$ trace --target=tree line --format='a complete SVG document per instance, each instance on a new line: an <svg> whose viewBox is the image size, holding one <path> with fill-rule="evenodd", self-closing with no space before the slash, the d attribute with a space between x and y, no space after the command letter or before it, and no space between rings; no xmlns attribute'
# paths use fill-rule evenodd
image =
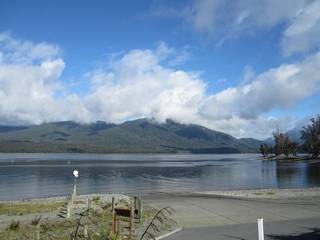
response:
<svg viewBox="0 0 320 240"><path fill-rule="evenodd" d="M262 144L260 147L260 151L262 155L266 158L275 157L283 155L287 157L292 156L297 156L298 152L308 153L311 157L316 158L320 155L320 114L316 117L311 119L309 124L303 128L300 132L301 136L300 137L303 142L301 145L289 139L289 138L286 134L282 133L278 130L274 131L273 134L274 142L274 146L267 144Z"/></svg>

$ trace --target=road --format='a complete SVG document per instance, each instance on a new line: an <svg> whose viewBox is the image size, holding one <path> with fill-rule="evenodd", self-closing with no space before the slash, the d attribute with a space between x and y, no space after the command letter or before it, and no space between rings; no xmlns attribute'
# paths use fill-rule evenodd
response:
<svg viewBox="0 0 320 240"><path fill-rule="evenodd" d="M220 239L258 239L256 218L263 217L265 224L265 229L266 239L320 239L320 198L318 197L284 200L269 200L237 199L211 196L174 194L170 195L166 194L159 194L161 195L144 196L143 201L148 204L159 207L170 206L176 210L174 218L184 229L180 232L168 237L167 240L188 240L199 239L203 240Z"/></svg>

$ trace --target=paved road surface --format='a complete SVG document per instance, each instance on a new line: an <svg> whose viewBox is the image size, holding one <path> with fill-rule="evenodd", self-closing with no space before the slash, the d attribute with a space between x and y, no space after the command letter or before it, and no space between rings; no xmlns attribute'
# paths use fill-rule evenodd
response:
<svg viewBox="0 0 320 240"><path fill-rule="evenodd" d="M309 198L290 200L263 200L235 199L211 196L193 195L164 195L143 196L144 202L158 207L167 206L171 206L176 210L175 217L179 224L183 226L184 230L166 239L169 240L178 240L182 239L186 240L199 239L203 240L220 239L257 239L257 218L262 217L265 223L265 227L266 239L278 239L282 240L291 239L295 240L306 239L320 239L320 198Z"/></svg>
<svg viewBox="0 0 320 240"><path fill-rule="evenodd" d="M181 231L165 239L168 240L193 240L197 239L202 240L233 240L237 239L242 240L252 239L257 240L258 238L257 224L253 223L241 224L221 226L212 227L196 228L188 228ZM264 224L265 240L320 240L320 218L315 218L313 219L291 220L286 221L282 221L268 222Z"/></svg>

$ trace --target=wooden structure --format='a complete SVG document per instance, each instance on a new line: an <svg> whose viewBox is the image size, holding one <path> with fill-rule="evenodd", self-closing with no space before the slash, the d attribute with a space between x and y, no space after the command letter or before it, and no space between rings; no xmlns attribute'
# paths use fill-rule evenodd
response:
<svg viewBox="0 0 320 240"><path fill-rule="evenodd" d="M141 199L138 197L134 197L133 212L134 210L134 217L138 222L139 223L140 223L142 214L142 206Z"/></svg>
<svg viewBox="0 0 320 240"><path fill-rule="evenodd" d="M129 219L129 226L127 227L129 232L128 237L129 240L130 240L132 236L133 222L133 213L132 209L122 208L114 208L113 214L113 218L112 229L113 234L119 234L120 229L119 224L120 226L120 217L125 217Z"/></svg>

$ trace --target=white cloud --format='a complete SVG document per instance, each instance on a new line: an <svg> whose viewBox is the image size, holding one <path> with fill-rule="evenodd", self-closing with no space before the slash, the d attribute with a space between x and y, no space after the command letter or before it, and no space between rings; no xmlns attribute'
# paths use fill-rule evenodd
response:
<svg viewBox="0 0 320 240"><path fill-rule="evenodd" d="M202 32L210 36L213 36L218 39L218 45L227 39L237 37L243 34L250 34L256 31L268 29L277 26L284 26L284 30L281 37L281 48L285 56L289 56L295 53L301 53L315 48L319 48L320 36L320 2L316 0L294 0L286 1L264 0L257 1L255 0L243 0L239 1L229 0L192 0L190 4L182 4L179 9L173 11L169 6L166 10L162 5L160 9L163 14L159 14L159 9L153 9L157 16L167 17L164 12L174 13L174 16L184 19L188 25L190 25L197 31Z"/></svg>
<svg viewBox="0 0 320 240"><path fill-rule="evenodd" d="M232 0L223 1L219 0L200 0L196 1L192 1L191 5L180 12L197 30L212 33L219 33L220 30L235 32L247 31L253 28L264 28L271 27L291 19L309 3L309 0L291 0L290 3L284 1L264 0L259 1L251 0L234 1Z"/></svg>
<svg viewBox="0 0 320 240"><path fill-rule="evenodd" d="M246 137L252 137L263 140L267 138L272 136L272 132L276 129L278 129L284 132L292 128L294 123L296 119L289 117L283 117L279 118L271 117L266 117L260 116L256 118L252 119L244 119L237 116L233 116L232 118L218 119L205 118L201 118L200 124L209 128L228 133L234 136L239 138Z"/></svg>
<svg viewBox="0 0 320 240"><path fill-rule="evenodd" d="M133 50L119 58L107 69L100 69L95 73L89 74L94 83L99 82L85 100L86 105L96 118L108 121L117 122L142 117L154 117L161 121L168 118L187 123L198 123L211 128L229 133L237 137L252 136L263 138L277 127L285 129L292 124L292 120L261 117L274 109L284 109L292 107L300 101L320 91L320 53L315 54L303 61L292 64L283 64L277 68L271 69L257 76L250 70L245 70L245 79L250 71L250 77L237 87L229 88L213 95L206 95L206 83L196 74L162 66L162 61L166 60L165 55L159 55L157 50Z"/></svg>
<svg viewBox="0 0 320 240"><path fill-rule="evenodd" d="M85 96L74 94L61 94L65 92L72 92L71 88L64 91L65 86L61 80L65 64L61 57L59 48L46 43L47 49L59 49L48 54L29 54L35 49L41 49L42 44L28 42L29 49L20 47L26 42L16 40L9 36L9 40L16 43L14 48L8 48L6 44L0 45L0 51L3 55L0 65L0 124L40 123L44 121L50 121L73 120L81 122L89 122L99 120L118 123L131 119L143 117L153 117L161 121L168 118L185 123L197 123L219 131L223 131L238 137L249 136L263 138L277 127L284 129L291 125L294 119L265 117L272 109L290 108L303 99L319 92L320 82L320 53L315 54L303 61L291 64L285 64L260 74L254 74L249 67L245 72L245 81L238 86L224 90L216 94L210 95L206 93L206 83L198 73L184 71L170 65L170 61L179 55L178 50L168 47L162 42L157 49L140 49L132 50L117 57L103 67L95 69L85 75L91 87ZM18 58L11 58L18 55Z"/></svg>
<svg viewBox="0 0 320 240"><path fill-rule="evenodd" d="M14 38L8 33L0 33L0 47L2 54L2 62L12 63L17 64L31 64L36 61L40 61L53 59L60 56L62 52L58 46L50 44L43 42L36 44L29 41L21 41Z"/></svg>
<svg viewBox="0 0 320 240"><path fill-rule="evenodd" d="M142 117L155 117L160 120L164 120L170 118L180 121L192 119L195 114L200 100L204 97L205 85L196 74L173 69L162 66L161 62L168 60L172 51L164 48L162 44L155 50L133 50L126 54L116 61L112 62L107 70L99 69L91 73L87 74L93 83L94 89L85 99L86 104L90 110L99 119L115 122L121 122L127 119Z"/></svg>
<svg viewBox="0 0 320 240"><path fill-rule="evenodd" d="M282 47L285 55L290 55L294 53L308 51L314 48L319 48L320 44L320 1L315 1L303 8L291 22L284 32L284 36L282 40Z"/></svg>
<svg viewBox="0 0 320 240"><path fill-rule="evenodd" d="M288 108L293 106L300 101L308 96L318 93L320 89L320 52L303 61L295 64L284 64L277 68L272 69L257 76L254 80L247 84L232 88L226 89L214 95L208 97L203 104L201 112L208 118L215 119L231 119L236 116L242 119L254 119L262 114L270 111L276 108Z"/></svg>
<svg viewBox="0 0 320 240"><path fill-rule="evenodd" d="M49 121L73 119L78 120L83 119L85 115L81 114L74 108L81 108L82 101L78 106L73 103L79 103L78 96L64 96L63 99L58 99L54 96L61 88L63 84L59 79L65 67L63 59L58 57L61 51L57 46L44 43L35 44L29 41L20 41L15 39L10 35L3 32L0 36L0 52L2 52L2 59L0 62L0 122L3 124L40 123L44 121Z"/></svg>

